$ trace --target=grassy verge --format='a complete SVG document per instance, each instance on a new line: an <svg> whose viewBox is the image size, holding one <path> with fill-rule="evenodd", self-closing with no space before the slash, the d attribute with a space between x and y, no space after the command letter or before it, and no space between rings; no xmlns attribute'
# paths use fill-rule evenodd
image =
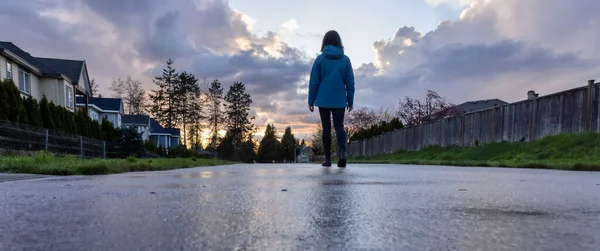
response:
<svg viewBox="0 0 600 251"><path fill-rule="evenodd" d="M140 171L156 171L195 167L202 166L213 166L218 165L231 164L231 162L209 159L184 158L166 159L139 159L131 157L127 159L83 159L72 156L57 156L47 153L42 152L27 156L0 156L0 173L24 173L35 174L58 175L89 175L110 174Z"/></svg>
<svg viewBox="0 0 600 251"><path fill-rule="evenodd" d="M482 146L469 148L445 147L430 146L418 151L399 151L394 153L375 156L351 158L350 163L380 163L403 164L438 165L467 166L482 166L532 168L553 169L587 171L600 171L600 133L582 133L580 134L566 134L551 136L532 142L516 142L512 143L504 142L487 144Z"/></svg>

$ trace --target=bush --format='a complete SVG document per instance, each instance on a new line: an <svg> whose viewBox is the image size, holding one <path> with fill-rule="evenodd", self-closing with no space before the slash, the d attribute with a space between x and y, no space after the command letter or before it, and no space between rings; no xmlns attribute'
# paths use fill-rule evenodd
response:
<svg viewBox="0 0 600 251"><path fill-rule="evenodd" d="M405 127L399 119L395 117L388 122L384 121L379 124L374 124L370 126L372 127L366 128L362 128L350 136L350 141L359 141L367 139L381 135L385 133L394 131Z"/></svg>
<svg viewBox="0 0 600 251"><path fill-rule="evenodd" d="M133 163L134 163L138 161L138 160L137 158L133 156L129 156L126 160L128 161L126 162Z"/></svg>
<svg viewBox="0 0 600 251"><path fill-rule="evenodd" d="M13 81L7 79L0 82L0 120L6 120L57 131L88 137L111 142L117 139L119 134L118 130L113 127L112 123L103 121L103 127L99 126L97 121L91 119L85 110L79 110L74 113L63 107L55 105L53 102L48 102L47 98L44 96L40 102L30 97L23 99L19 90Z"/></svg>

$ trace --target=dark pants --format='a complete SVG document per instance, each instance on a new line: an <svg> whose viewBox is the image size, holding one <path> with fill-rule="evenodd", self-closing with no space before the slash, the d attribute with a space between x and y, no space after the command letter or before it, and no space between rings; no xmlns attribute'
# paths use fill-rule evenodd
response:
<svg viewBox="0 0 600 251"><path fill-rule="evenodd" d="M322 123L323 131L322 139L323 141L325 155L330 158L331 154L331 115L333 115L333 124L336 132L338 153L342 151L345 153L346 151L346 134L344 130L344 122L345 108L323 108L319 107L319 111Z"/></svg>

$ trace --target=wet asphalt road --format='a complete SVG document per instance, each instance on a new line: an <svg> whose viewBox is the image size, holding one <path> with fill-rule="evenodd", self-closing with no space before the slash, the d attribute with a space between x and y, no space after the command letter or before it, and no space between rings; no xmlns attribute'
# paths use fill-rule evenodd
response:
<svg viewBox="0 0 600 251"><path fill-rule="evenodd" d="M0 250L600 250L600 173L509 169L384 165L355 165L342 169L299 164L295 165L240 165L91 177L43 177L32 179L0 182Z"/></svg>

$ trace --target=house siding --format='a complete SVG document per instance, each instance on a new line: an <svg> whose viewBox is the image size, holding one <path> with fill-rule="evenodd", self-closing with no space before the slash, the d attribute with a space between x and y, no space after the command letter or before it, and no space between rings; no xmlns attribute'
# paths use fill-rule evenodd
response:
<svg viewBox="0 0 600 251"><path fill-rule="evenodd" d="M150 141L156 144L157 147L170 148L176 147L178 146L179 138L172 138L171 136L165 135L151 135L150 137ZM175 145L174 142L177 142Z"/></svg>
<svg viewBox="0 0 600 251"><path fill-rule="evenodd" d="M138 133L140 133L141 137L143 141L147 141L150 140L149 129L148 131L149 126L148 125L132 124L124 124L123 122L122 127L131 127L135 128Z"/></svg>
<svg viewBox="0 0 600 251"><path fill-rule="evenodd" d="M40 80L40 84L41 96L39 100L40 100L45 96L48 101L49 102L53 102L54 104L58 104L58 98L57 87L59 84L57 79L47 78L43 78L41 79Z"/></svg>
<svg viewBox="0 0 600 251"><path fill-rule="evenodd" d="M119 119L120 115L115 113L100 113L100 118L104 118L105 117L111 122L112 122L115 128L119 127L121 125L117 122L119 122Z"/></svg>
<svg viewBox="0 0 600 251"><path fill-rule="evenodd" d="M6 77L6 59L5 57L0 55L0 80L2 80L3 81Z"/></svg>
<svg viewBox="0 0 600 251"><path fill-rule="evenodd" d="M89 90L88 85L89 87L88 81L89 83L89 76L87 76L86 71L87 68L84 64L84 67L82 67L82 73L81 73L78 81L78 85L82 87L88 95L90 94L91 90Z"/></svg>
<svg viewBox="0 0 600 251"><path fill-rule="evenodd" d="M88 116L93 120L97 121L101 124L103 118L100 111L95 108L97 107L93 106L89 106L87 112L88 112ZM85 108L85 106L77 106L77 110L84 110Z"/></svg>
<svg viewBox="0 0 600 251"><path fill-rule="evenodd" d="M31 73L30 72L31 86L31 94L30 94L34 99L38 100L38 101L42 99L43 93L40 83L40 79L38 76Z"/></svg>
<svg viewBox="0 0 600 251"><path fill-rule="evenodd" d="M175 147L179 146L179 139L181 138L177 137L171 137L170 142L170 147Z"/></svg>

